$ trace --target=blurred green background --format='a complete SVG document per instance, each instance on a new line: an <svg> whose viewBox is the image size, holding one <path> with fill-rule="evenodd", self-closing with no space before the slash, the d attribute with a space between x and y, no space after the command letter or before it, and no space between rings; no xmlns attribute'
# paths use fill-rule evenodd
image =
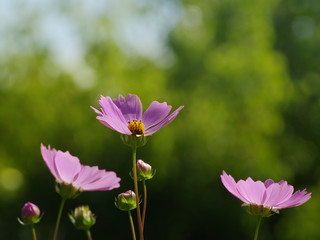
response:
<svg viewBox="0 0 320 240"><path fill-rule="evenodd" d="M280 214L263 220L260 235L260 240L311 240L320 239L320 188L319 183L320 164L320 73L319 69L320 47L320 2L316 0L263 0L257 1L239 0L117 0L76 1L6 0L0 2L0 204L0 239L31 239L30 229L20 226L16 220L24 203L30 201L38 205L45 214L37 229L39 239L51 239L60 198L54 191L54 179L40 156L40 143L65 151L79 157L82 163L114 171L122 178L121 187L110 192L87 192L75 199L67 202L59 234L60 239L85 239L84 233L76 231L67 218L66 213L81 204L88 204L97 216L97 223L92 229L93 239L131 239L128 215L116 209L112 201L117 194L134 187L128 174L131 168L131 150L121 142L119 134L110 130L97 121L90 106L98 107L99 94L115 97L129 93L137 94L141 98L145 110L153 100L164 101L176 108L181 105L185 106L175 121L149 138L148 145L138 150L138 156L157 169L156 177L148 182L149 198L144 237L149 240L227 239L252 239L257 219L241 208L241 201L230 195L219 180L223 169L237 179L251 177L255 180L273 178L276 182L284 178L297 189L306 189L312 192L312 199L300 207L282 210Z"/></svg>

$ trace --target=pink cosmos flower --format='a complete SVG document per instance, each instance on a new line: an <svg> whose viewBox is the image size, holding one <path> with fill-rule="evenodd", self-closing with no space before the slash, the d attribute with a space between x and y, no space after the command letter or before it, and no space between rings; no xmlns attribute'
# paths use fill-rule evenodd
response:
<svg viewBox="0 0 320 240"><path fill-rule="evenodd" d="M245 180L239 180L237 183L231 175L227 175L224 170L221 178L223 184L229 192L244 202L243 206L254 206L261 207L268 210L273 212L277 212L281 209L299 206L300 205L308 201L311 197L311 193L307 193L305 189L301 191L294 192L293 186L289 185L286 181L282 180L276 184L273 180L269 179L264 182L258 181L253 181L250 177ZM271 216L267 214L266 216Z"/></svg>
<svg viewBox="0 0 320 240"><path fill-rule="evenodd" d="M109 190L120 187L119 181L122 180L116 176L115 172L102 170L99 170L97 166L92 167L90 166L82 165L77 157L73 156L68 152L63 152L59 150L51 149L49 145L48 149L41 143L41 153L44 160L51 173L52 173L58 183L72 184L73 187L82 191L104 191Z"/></svg>
<svg viewBox="0 0 320 240"><path fill-rule="evenodd" d="M142 114L142 104L138 96L132 94L128 94L125 99L122 95L119 95L118 99L111 99L108 95L107 97L101 96L99 102L101 112L95 108L91 107L98 115L97 118L100 122L109 128L125 135L142 135L147 136L151 135L170 123L175 119L179 112L184 106L181 106L169 115L172 107L165 102L161 103L153 101L146 111Z"/></svg>

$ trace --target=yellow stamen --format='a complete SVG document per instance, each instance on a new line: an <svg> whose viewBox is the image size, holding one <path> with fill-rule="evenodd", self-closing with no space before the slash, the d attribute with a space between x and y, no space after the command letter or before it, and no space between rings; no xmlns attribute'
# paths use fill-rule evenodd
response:
<svg viewBox="0 0 320 240"><path fill-rule="evenodd" d="M144 127L144 125L141 120L138 121L137 119L133 119L133 120L131 123L128 119L129 126L128 124L128 129L133 133L131 134L137 135L141 135L145 132Z"/></svg>

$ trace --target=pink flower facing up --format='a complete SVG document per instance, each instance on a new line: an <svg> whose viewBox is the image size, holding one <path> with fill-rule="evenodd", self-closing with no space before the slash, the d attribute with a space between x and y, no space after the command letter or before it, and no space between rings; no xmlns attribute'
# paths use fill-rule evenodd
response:
<svg viewBox="0 0 320 240"><path fill-rule="evenodd" d="M60 195L64 198L73 198L77 196L80 192L85 191L104 191L111 190L120 186L119 182L121 179L116 176L115 172L102 170L99 170L97 166L94 167L82 165L77 157L73 156L68 152L63 152L59 150L51 149L49 145L48 149L41 143L41 153L44 160L47 166L55 178L57 183L57 190Z"/></svg>
<svg viewBox="0 0 320 240"><path fill-rule="evenodd" d="M295 207L300 205L308 201L311 197L311 193L307 193L305 189L301 191L294 192L293 186L289 185L286 181L282 180L276 184L273 180L269 179L264 182L258 181L253 181L250 177L245 180L239 180L237 183L231 175L227 175L224 170L221 178L223 184L229 192L244 202L242 206L249 206L249 212L254 215L265 217L271 216L274 212L279 214L279 210L286 208Z"/></svg>
<svg viewBox="0 0 320 240"><path fill-rule="evenodd" d="M184 106L181 106L169 115L172 107L165 102L161 103L153 101L146 111L142 114L142 104L138 96L132 94L128 94L125 99L122 95L119 95L118 99L111 99L108 95L107 97L101 96L99 102L101 112L93 107L91 108L98 114L97 118L100 122L109 128L125 135L141 135L148 136L153 134L173 121Z"/></svg>

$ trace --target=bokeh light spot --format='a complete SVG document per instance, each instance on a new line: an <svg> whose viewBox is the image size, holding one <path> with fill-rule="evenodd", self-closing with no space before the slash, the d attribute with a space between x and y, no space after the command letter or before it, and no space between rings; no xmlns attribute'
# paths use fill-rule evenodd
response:
<svg viewBox="0 0 320 240"><path fill-rule="evenodd" d="M2 186L5 190L11 191L15 191L19 189L21 186L23 182L23 177L22 173L18 170L14 168L6 168L2 170L0 174L0 178Z"/></svg>
<svg viewBox="0 0 320 240"><path fill-rule="evenodd" d="M292 30L295 36L301 39L306 39L312 37L315 31L315 23L313 19L309 17L305 16L301 16L294 19L291 26L292 28Z"/></svg>

